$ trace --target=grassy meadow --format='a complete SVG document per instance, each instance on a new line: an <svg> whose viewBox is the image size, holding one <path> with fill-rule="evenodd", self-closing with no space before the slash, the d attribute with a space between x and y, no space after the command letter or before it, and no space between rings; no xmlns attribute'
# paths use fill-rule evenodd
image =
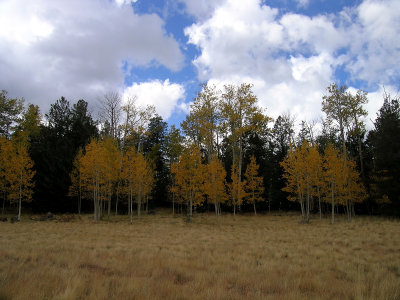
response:
<svg viewBox="0 0 400 300"><path fill-rule="evenodd" d="M156 215L145 215L130 226L127 216L114 217L107 221L93 222L88 215L77 217L69 222L55 221L38 222L25 215L19 224L0 223L0 299L265 299L400 299L400 221L379 218L359 217L349 223L339 218L336 224L330 226L329 219L313 219L310 224L300 224L300 215L241 215L234 220L232 215L224 215L218 218L211 214L196 215L191 223L185 223L183 216L175 217L165 212L157 211Z"/></svg>

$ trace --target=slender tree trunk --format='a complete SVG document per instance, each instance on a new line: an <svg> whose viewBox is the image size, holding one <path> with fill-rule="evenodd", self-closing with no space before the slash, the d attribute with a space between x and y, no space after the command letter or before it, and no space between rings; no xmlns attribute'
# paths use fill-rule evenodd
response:
<svg viewBox="0 0 400 300"><path fill-rule="evenodd" d="M242 159L243 154L242 143L242 136L240 136L239 141L239 162L238 179L238 187L241 187L241 179L242 167L242 163L243 157ZM238 198L239 211L240 211L241 203ZM238 190L239 192L239 189Z"/></svg>
<svg viewBox="0 0 400 300"><path fill-rule="evenodd" d="M2 216L4 216L5 208L6 197L6 193L4 191L3 196L3 201L2 212Z"/></svg>
<svg viewBox="0 0 400 300"><path fill-rule="evenodd" d="M133 221L133 201L132 192L132 188L130 191L130 222L132 225Z"/></svg>
<svg viewBox="0 0 400 300"><path fill-rule="evenodd" d="M236 143L232 142L232 168L234 168L236 163L236 157L235 148L235 144ZM236 208L236 200L234 195L233 198L233 206L234 218L235 220ZM233 129L231 129L231 130L233 134ZM233 128L232 125L231 128Z"/></svg>
<svg viewBox="0 0 400 300"><path fill-rule="evenodd" d="M105 194L105 192L102 198L101 196L101 213L100 218L102 219L104 217L104 213L106 209L105 206L105 197L104 199Z"/></svg>
<svg viewBox="0 0 400 300"><path fill-rule="evenodd" d="M141 191L140 189L138 194L137 201L137 209L138 219L142 218L141 217L141 206L142 202L141 204L142 200L141 202L142 199L141 198L142 194L141 196Z"/></svg>
<svg viewBox="0 0 400 300"><path fill-rule="evenodd" d="M307 200L306 205L306 221L308 224L310 217L310 189L308 181L307 183L307 195L306 202Z"/></svg>
<svg viewBox="0 0 400 300"><path fill-rule="evenodd" d="M22 220L21 219L21 215L22 199L22 184L20 184L19 187L19 204L18 217L18 221ZM22 181L22 173L21 175L21 183Z"/></svg>
<svg viewBox="0 0 400 300"><path fill-rule="evenodd" d="M256 203L254 191L253 189L253 203L254 213L256 216Z"/></svg>
<svg viewBox="0 0 400 300"><path fill-rule="evenodd" d="M173 216L175 216L175 204L174 197L175 199L175 194L173 191L172 196L173 210Z"/></svg>
<svg viewBox="0 0 400 300"><path fill-rule="evenodd" d="M300 198L301 209L302 217L303 222L305 219L305 213L304 202L304 198L302 194L301 193Z"/></svg>
<svg viewBox="0 0 400 300"><path fill-rule="evenodd" d="M116 197L115 210L115 216L117 216L118 212L118 208L119 192L119 182L118 180L117 189Z"/></svg>
<svg viewBox="0 0 400 300"><path fill-rule="evenodd" d="M109 221L111 210L111 194L109 195L108 204L108 216L107 217Z"/></svg>
<svg viewBox="0 0 400 300"><path fill-rule="evenodd" d="M120 161L117 184L116 198L115 209L115 217L118 213L118 207L119 197L120 181L122 170L123 151L123 148L125 144L126 130L127 129L125 129L123 138L120 153ZM127 122L125 125L125 128L127 128Z"/></svg>
<svg viewBox="0 0 400 300"><path fill-rule="evenodd" d="M334 224L334 211L335 207L334 200L334 185L335 184L331 183L332 192L331 192L332 208L331 223L332 224Z"/></svg>
<svg viewBox="0 0 400 300"><path fill-rule="evenodd" d="M190 215L189 213L191 219L193 212L193 201L191 196L190 201L190 210L189 208Z"/></svg>
<svg viewBox="0 0 400 300"><path fill-rule="evenodd" d="M81 210L82 194L82 188L81 177L79 174L79 191L78 206L78 214L81 215Z"/></svg>
<svg viewBox="0 0 400 300"><path fill-rule="evenodd" d="M319 209L320 220L321 219L322 219L321 203L320 191L319 187L317 187L318 195Z"/></svg>
<svg viewBox="0 0 400 300"><path fill-rule="evenodd" d="M94 179L93 182L93 204L94 212L93 219L96 220L96 185Z"/></svg>
<svg viewBox="0 0 400 300"><path fill-rule="evenodd" d="M97 183L96 200L97 210L96 221L99 221L101 218L101 214L102 214L101 210L101 206L102 202L101 201L101 194L100 185L98 181Z"/></svg>

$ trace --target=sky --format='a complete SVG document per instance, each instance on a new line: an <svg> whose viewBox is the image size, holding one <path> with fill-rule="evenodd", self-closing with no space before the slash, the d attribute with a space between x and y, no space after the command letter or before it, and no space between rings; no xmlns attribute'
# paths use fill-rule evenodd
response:
<svg viewBox="0 0 400 300"><path fill-rule="evenodd" d="M333 1L329 0L202 0L84 0L30 0L0 0L0 88L8 91L10 97L24 97L27 103L39 104L42 114L47 113L49 106L63 95L73 104L80 98L88 101L95 118L99 100L108 92L119 92L125 100L136 95L138 105L154 104L158 113L170 124L179 124L185 117L201 83L215 84L220 89L225 84L251 83L260 105L274 119L284 113L290 113L296 120L317 121L322 117L321 108L322 97L331 83L348 86L351 92L362 89L368 93L369 102L366 107L370 114L365 120L369 128L383 102L382 96L384 89L394 97L400 94L400 0Z"/></svg>

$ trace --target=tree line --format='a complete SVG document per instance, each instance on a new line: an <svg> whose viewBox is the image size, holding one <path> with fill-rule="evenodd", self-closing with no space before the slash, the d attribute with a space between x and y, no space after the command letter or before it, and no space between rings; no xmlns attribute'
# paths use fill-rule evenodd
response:
<svg viewBox="0 0 400 300"><path fill-rule="evenodd" d="M300 210L303 221L308 222L311 214L330 215L333 223L335 213L345 213L349 220L357 213L400 215L399 183L400 151L400 114L399 99L385 93L383 105L379 111L372 130L367 131L364 122L367 112L364 107L368 100L368 94L360 89L355 95L349 93L345 86L330 85L322 99L322 110L326 116L320 121L297 121L288 113L273 120L258 105L250 84L226 85L219 91L215 86L204 84L190 107L190 112L178 128L168 124L156 114L153 106L139 107L133 97L123 102L119 93L107 93L99 102L99 114L96 119L90 114L87 101L79 100L72 105L63 97L51 104L49 111L43 117L38 106L25 104L24 99L10 98L5 90L0 93L0 187L2 202L2 210L17 211L20 218L22 202L32 211L77 212L92 211L96 220L115 214L128 214L132 223L134 209L139 218L143 210L148 211L161 206L172 206L172 213L184 213L190 218L194 211L214 210L217 217L223 210L235 214L247 211Z"/></svg>

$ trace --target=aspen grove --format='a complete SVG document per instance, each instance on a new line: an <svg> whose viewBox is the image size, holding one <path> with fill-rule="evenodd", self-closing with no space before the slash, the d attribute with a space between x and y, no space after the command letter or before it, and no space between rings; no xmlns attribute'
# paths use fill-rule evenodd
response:
<svg viewBox="0 0 400 300"><path fill-rule="evenodd" d="M158 207L170 207L172 214L180 213L191 219L194 214L213 210L218 217L223 213L241 214L245 212L258 213L273 210L299 210L302 222L310 222L314 215L319 218L328 217L333 224L337 214L344 214L349 222L357 214L383 214L400 215L398 161L400 122L399 99L384 93L384 104L378 114L374 129L367 131L364 122L368 94L362 90L352 95L345 86L330 85L321 100L322 110L326 116L319 124L305 120L298 122L288 113L273 120L258 104L252 85L244 83L239 85L225 85L220 91L213 85L202 85L190 108L189 113L179 127L167 124L155 111L153 106L143 107L137 104L135 97L123 101L118 93L108 93L101 100L99 120L94 120L89 112L88 103L82 99L71 105L63 96L52 105L48 113L42 116L38 106L31 105L25 106L24 99L10 99L5 90L0 93L0 189L2 200L2 212L15 211L20 219L23 205L35 212L45 211L82 213L92 211L94 220L109 219L112 214L128 215L129 223ZM389 160L388 151L393 159Z"/></svg>

